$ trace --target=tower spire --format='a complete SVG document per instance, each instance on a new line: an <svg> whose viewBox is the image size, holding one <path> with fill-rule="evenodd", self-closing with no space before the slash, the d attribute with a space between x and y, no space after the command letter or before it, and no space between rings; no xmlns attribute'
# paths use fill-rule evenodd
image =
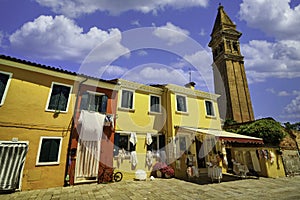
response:
<svg viewBox="0 0 300 200"><path fill-rule="evenodd" d="M212 49L214 63L213 68L215 92L221 95L219 99L219 106L220 114L223 119L230 119L239 122L254 121L254 116L252 106L245 70L244 65L244 58L241 54L240 50L239 39L241 37L242 33L236 30L236 26L225 12L223 6L219 3L218 11L211 35L211 39L208 46Z"/></svg>

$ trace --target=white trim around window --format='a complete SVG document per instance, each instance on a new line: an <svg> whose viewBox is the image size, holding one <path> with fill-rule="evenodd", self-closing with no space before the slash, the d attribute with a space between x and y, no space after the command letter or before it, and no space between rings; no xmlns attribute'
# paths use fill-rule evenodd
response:
<svg viewBox="0 0 300 200"><path fill-rule="evenodd" d="M135 92L134 90L126 89L122 89L120 93L119 109L120 108L126 110L134 111L135 107ZM127 92L132 93L132 97L128 96L127 95L127 99L123 101L123 92ZM132 102L127 102L130 101ZM125 96L124 98L126 98Z"/></svg>
<svg viewBox="0 0 300 200"><path fill-rule="evenodd" d="M205 100L204 102L205 108L205 112L207 117L216 117L214 106L214 102L209 100Z"/></svg>
<svg viewBox="0 0 300 200"><path fill-rule="evenodd" d="M157 95L154 95L150 94L149 97L149 113L161 113L161 97ZM158 98L158 107L156 106L152 107L151 104L152 97L157 98ZM156 103L155 105L157 105Z"/></svg>
<svg viewBox="0 0 300 200"><path fill-rule="evenodd" d="M1 71L0 70L0 74L3 74L4 76L8 76L8 79L6 83L5 89L4 89L2 97L0 97L1 98L0 101L0 106L2 106L4 104L6 97L10 84L12 76L12 73Z"/></svg>
<svg viewBox="0 0 300 200"><path fill-rule="evenodd" d="M60 163L60 159L62 146L62 137L49 137L44 136L40 137L39 147L38 149L36 161L36 165L57 165ZM51 153L50 152L55 155L48 155L47 153ZM53 158L53 156L57 157L55 158Z"/></svg>
<svg viewBox="0 0 300 200"><path fill-rule="evenodd" d="M177 113L181 113L185 114L188 113L188 107L187 96L185 95L179 94L175 94L175 103L176 111ZM185 101L181 102L181 106L185 106L185 108L181 108L179 111L178 106L177 97L180 97L184 99L184 100Z"/></svg>
<svg viewBox="0 0 300 200"><path fill-rule="evenodd" d="M71 85L69 85L61 83L56 82L52 82L47 101L45 110L48 111L52 112L56 112L58 111L63 113L67 113L68 111L69 106L72 92L73 86ZM54 86L60 86L69 87L69 90L68 99L66 103L66 106L64 110L58 109L54 109L48 108L51 106L49 105L51 100L53 89Z"/></svg>

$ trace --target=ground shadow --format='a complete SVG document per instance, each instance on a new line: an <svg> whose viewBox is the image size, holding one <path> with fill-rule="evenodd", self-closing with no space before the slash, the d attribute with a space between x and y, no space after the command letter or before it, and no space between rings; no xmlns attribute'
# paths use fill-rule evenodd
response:
<svg viewBox="0 0 300 200"><path fill-rule="evenodd" d="M194 183L202 185L209 184L217 184L220 182L216 179L212 180L211 178L206 175L208 174L200 174L200 176L198 177L192 177L183 179L179 179L185 181ZM247 179L259 179L259 177L253 176L251 176L243 177L231 174L224 174L223 173L222 178L220 181L221 183L224 182L237 181Z"/></svg>

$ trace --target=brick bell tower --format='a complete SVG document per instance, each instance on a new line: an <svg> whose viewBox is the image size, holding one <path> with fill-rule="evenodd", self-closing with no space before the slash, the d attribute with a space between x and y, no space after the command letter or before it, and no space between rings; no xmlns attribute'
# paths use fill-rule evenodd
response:
<svg viewBox="0 0 300 200"><path fill-rule="evenodd" d="M208 45L212 49L213 57L213 69L215 93L220 94L221 96L218 101L221 118L225 120L227 119L234 120L237 122L245 122L254 120L253 110L244 66L244 58L241 54L240 49L239 38L241 37L242 33L236 30L236 25L231 20L225 12L223 6L219 4L218 12L211 35L211 40Z"/></svg>

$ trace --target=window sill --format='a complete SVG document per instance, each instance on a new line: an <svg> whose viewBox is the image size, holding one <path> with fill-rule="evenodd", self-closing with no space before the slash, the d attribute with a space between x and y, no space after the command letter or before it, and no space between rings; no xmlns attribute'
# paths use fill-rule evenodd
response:
<svg viewBox="0 0 300 200"><path fill-rule="evenodd" d="M176 114L186 115L190 115L189 114L188 112L179 111L175 111Z"/></svg>
<svg viewBox="0 0 300 200"><path fill-rule="evenodd" d="M53 163L47 162L49 163L36 163L36 166L51 166L58 165L61 163L57 162L54 163L53 161Z"/></svg>
<svg viewBox="0 0 300 200"><path fill-rule="evenodd" d="M57 114L64 113L64 114L68 112L69 111L63 111L51 110L47 110L47 109L44 111L49 112L56 113Z"/></svg>
<svg viewBox="0 0 300 200"><path fill-rule="evenodd" d="M208 115L206 115L206 118L215 119L216 119L216 116Z"/></svg>
<svg viewBox="0 0 300 200"><path fill-rule="evenodd" d="M118 110L130 112L135 112L135 109L126 108L118 107Z"/></svg>
<svg viewBox="0 0 300 200"><path fill-rule="evenodd" d="M162 115L162 113L160 112L148 111L148 114L151 115Z"/></svg>

